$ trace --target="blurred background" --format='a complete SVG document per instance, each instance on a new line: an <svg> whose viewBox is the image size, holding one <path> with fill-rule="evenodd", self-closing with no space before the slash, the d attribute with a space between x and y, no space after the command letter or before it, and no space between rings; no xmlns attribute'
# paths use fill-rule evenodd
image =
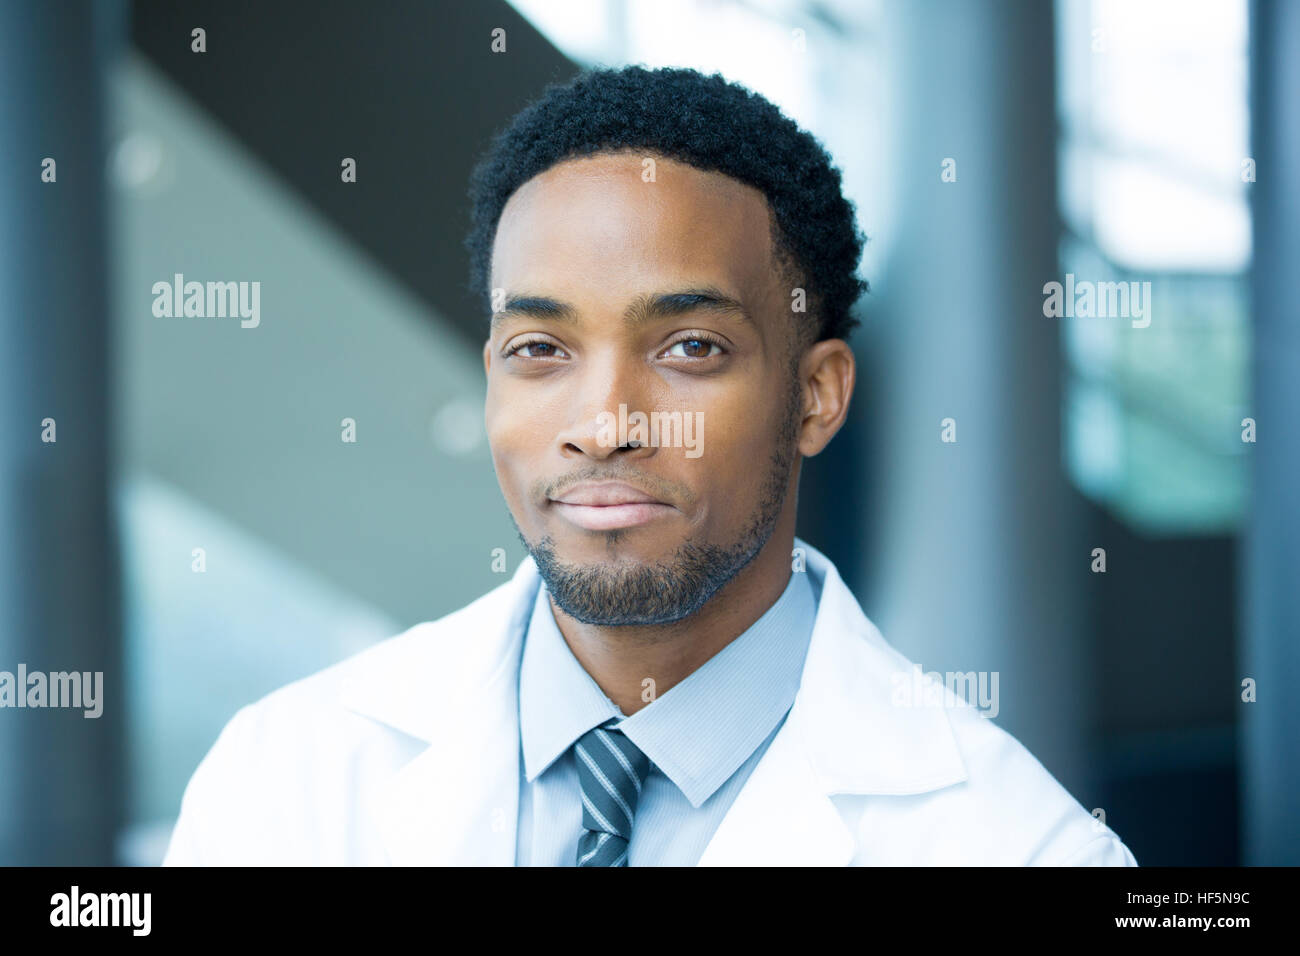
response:
<svg viewBox="0 0 1300 956"><path fill-rule="evenodd" d="M495 481L482 424L484 320L465 286L466 176L492 133L546 86L588 65L688 66L722 74L767 96L828 146L869 239L861 272L873 289L858 305L858 388L848 425L823 455L805 463L798 534L831 556L884 636L926 670L999 672L999 724L1019 738L1086 808L1100 811L1143 865L1300 863L1300 722L1290 696L1300 681L1300 332L1290 282L1300 263L1300 4L1284 0L527 0L343 2L9 0L0 6L0 671L104 671L104 712L0 709L0 864L154 864L161 860L188 776L238 707L420 621L442 616L501 583L523 556ZM154 282L260 281L260 322L154 316ZM1150 282L1150 319L1045 316L1045 283ZM356 160L356 183L341 181L343 159Z"/></svg>

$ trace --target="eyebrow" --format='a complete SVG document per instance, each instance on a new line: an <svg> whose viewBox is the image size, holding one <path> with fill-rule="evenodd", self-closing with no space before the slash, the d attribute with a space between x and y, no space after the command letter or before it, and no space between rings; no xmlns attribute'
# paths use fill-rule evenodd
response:
<svg viewBox="0 0 1300 956"><path fill-rule="evenodd" d="M752 318L738 300L712 287L703 287L675 291L638 295L624 312L624 322L635 325L698 311L706 311L721 315L732 315L745 322L753 322ZM493 329L504 319L510 316L523 316L567 322L576 321L576 309L567 303L545 296L523 294L508 297L501 310L492 314L491 323Z"/></svg>

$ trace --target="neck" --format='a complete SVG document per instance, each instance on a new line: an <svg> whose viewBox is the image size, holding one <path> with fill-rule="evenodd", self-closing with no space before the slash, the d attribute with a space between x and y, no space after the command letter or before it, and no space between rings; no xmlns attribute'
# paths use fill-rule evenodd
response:
<svg viewBox="0 0 1300 956"><path fill-rule="evenodd" d="M626 715L631 715L690 675L750 627L779 599L789 582L794 535L794 509L786 509L763 549L697 612L672 624L642 627L630 626L611 627L586 624L562 612L551 598L551 608L559 628L573 654L601 689Z"/></svg>

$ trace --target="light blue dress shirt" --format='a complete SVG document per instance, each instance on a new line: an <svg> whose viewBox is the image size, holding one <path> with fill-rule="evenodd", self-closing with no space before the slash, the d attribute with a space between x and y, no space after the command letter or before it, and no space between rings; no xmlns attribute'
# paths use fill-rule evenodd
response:
<svg viewBox="0 0 1300 956"><path fill-rule="evenodd" d="M818 597L808 572L793 572L780 598L749 628L688 677L627 718L603 692L572 653L557 626L544 583L539 588L521 656L519 688L521 779L516 864L523 866L575 866L582 825L581 793L572 745L589 730L613 717L623 718L618 728L652 760L636 811L628 856L629 866L695 866L725 814L784 721L798 688L816 614Z"/></svg>

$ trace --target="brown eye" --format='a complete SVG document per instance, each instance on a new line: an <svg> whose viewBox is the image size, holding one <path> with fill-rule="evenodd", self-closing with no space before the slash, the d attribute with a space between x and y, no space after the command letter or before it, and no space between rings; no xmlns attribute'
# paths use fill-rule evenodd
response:
<svg viewBox="0 0 1300 956"><path fill-rule="evenodd" d="M508 356L520 355L525 358L544 358L555 357L559 350L553 343L541 341L526 341L512 348L507 352Z"/></svg>
<svg viewBox="0 0 1300 956"><path fill-rule="evenodd" d="M700 338L688 338L675 343L669 350L669 354L690 358L706 358L721 352L716 343ZM680 348L684 351L680 353L673 351ZM718 353L711 352L714 348L718 348Z"/></svg>

